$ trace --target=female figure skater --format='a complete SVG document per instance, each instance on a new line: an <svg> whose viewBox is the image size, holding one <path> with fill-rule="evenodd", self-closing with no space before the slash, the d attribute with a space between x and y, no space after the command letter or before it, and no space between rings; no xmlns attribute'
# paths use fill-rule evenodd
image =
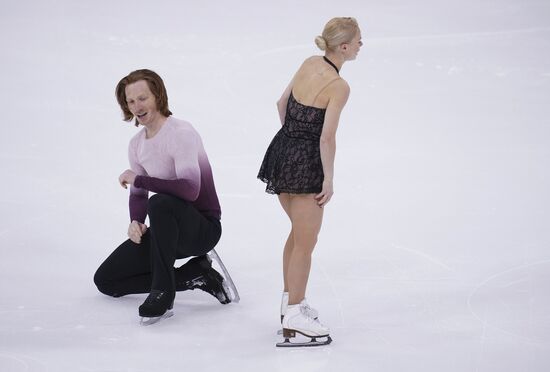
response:
<svg viewBox="0 0 550 372"><path fill-rule="evenodd" d="M356 19L348 17L332 18L326 25L321 36L315 38L316 45L325 52L325 56L312 56L305 60L278 101L277 106L282 126L268 147L257 178L267 183L266 192L278 195L279 202L291 221L291 229L284 247L283 258L284 289L281 306L281 317L285 341L276 346L324 345L331 342L330 330L318 320L317 311L309 307L305 298L306 287L310 270L311 258L321 226L324 208L333 195L333 173L336 142L335 138L340 116L349 96L350 89L346 81L340 77L339 73L344 63L355 59L362 45L360 30ZM294 337L297 332L311 339L308 343L290 343L289 338ZM315 338L327 338L319 343Z"/></svg>
<svg viewBox="0 0 550 372"><path fill-rule="evenodd" d="M136 70L120 80L116 88L116 96L126 121L136 120L134 124L144 126L131 140L129 146L130 169L123 172L118 179L124 189L130 184L129 209L131 222L128 229L128 239L117 248L99 267L94 277L95 284L102 293L115 297L138 293L150 293L139 309L139 315L151 323L163 317L170 316L176 291L199 288L213 295L223 304L232 301L225 280L211 265L211 259L205 254L214 248L221 236L221 210L216 192L211 168L199 134L188 122L174 118L168 107L167 93L161 77L151 70ZM176 258L184 258L197 255L179 268L173 267ZM149 227L144 224L147 214L149 218ZM157 193L148 198L149 191Z"/></svg>

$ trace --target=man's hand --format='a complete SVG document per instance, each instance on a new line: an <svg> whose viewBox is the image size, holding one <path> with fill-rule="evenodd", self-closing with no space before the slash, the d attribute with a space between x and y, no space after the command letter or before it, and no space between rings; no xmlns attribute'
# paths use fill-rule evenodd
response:
<svg viewBox="0 0 550 372"><path fill-rule="evenodd" d="M132 185L135 181L136 175L132 170L128 169L127 168L119 177L119 183L120 183L122 187L126 189L128 184Z"/></svg>
<svg viewBox="0 0 550 372"><path fill-rule="evenodd" d="M137 244L141 244L141 238L145 233L147 229L146 225L134 220L130 224L128 230L128 236L130 240Z"/></svg>

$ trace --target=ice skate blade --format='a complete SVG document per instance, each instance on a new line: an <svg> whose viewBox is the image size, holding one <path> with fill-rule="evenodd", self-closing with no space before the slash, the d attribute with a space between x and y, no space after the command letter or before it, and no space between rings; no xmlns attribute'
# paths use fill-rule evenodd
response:
<svg viewBox="0 0 550 372"><path fill-rule="evenodd" d="M141 316L140 325L145 326L151 325L156 323L163 319L165 319L173 316L173 312L172 310L168 310L167 312L162 315L158 317L142 317Z"/></svg>
<svg viewBox="0 0 550 372"><path fill-rule="evenodd" d="M310 341L304 342L291 342L289 338L284 338L286 339L282 342L276 344L276 347L312 347L329 345L332 341L331 337L329 336L326 336L322 337L312 337ZM316 340L319 338L326 338L326 340L320 341Z"/></svg>
<svg viewBox="0 0 550 372"><path fill-rule="evenodd" d="M227 282L229 291L227 293L230 298L228 303L231 302L237 303L241 300L237 289L230 275L221 259L214 248L207 254L207 258L211 261L209 262L215 261L220 268L223 274L224 278Z"/></svg>
<svg viewBox="0 0 550 372"><path fill-rule="evenodd" d="M230 289L226 283L225 281L221 283L224 291L224 294L220 293L216 296L219 302L224 305L233 302L234 298L232 298Z"/></svg>

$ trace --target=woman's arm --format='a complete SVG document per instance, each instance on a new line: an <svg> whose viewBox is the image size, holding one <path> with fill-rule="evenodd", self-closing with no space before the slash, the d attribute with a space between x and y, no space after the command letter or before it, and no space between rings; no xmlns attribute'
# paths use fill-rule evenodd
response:
<svg viewBox="0 0 550 372"><path fill-rule="evenodd" d="M329 201L332 196L333 192L334 163L336 147L336 132L338 127L340 115L349 97L350 89L347 83L343 80L338 80L334 85L327 108L324 121L323 128L320 139L320 154L323 168L324 178L322 190L315 198L316 198L320 207L324 206Z"/></svg>
<svg viewBox="0 0 550 372"><path fill-rule="evenodd" d="M294 82L294 78L293 78L288 85L282 95L277 102L277 109L279 114L281 125L284 125L288 100L290 96Z"/></svg>

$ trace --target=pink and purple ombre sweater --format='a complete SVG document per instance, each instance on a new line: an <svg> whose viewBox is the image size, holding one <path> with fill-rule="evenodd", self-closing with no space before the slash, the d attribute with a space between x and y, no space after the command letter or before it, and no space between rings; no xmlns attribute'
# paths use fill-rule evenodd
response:
<svg viewBox="0 0 550 372"><path fill-rule="evenodd" d="M129 210L131 219L144 223L147 213L148 191L172 195L190 202L201 214L221 219L221 210L215 188L212 171L200 136L190 123L169 116L165 123L153 138L147 139L145 128L138 132L131 140L129 146L129 159L131 168L136 174L135 182L130 188Z"/></svg>

